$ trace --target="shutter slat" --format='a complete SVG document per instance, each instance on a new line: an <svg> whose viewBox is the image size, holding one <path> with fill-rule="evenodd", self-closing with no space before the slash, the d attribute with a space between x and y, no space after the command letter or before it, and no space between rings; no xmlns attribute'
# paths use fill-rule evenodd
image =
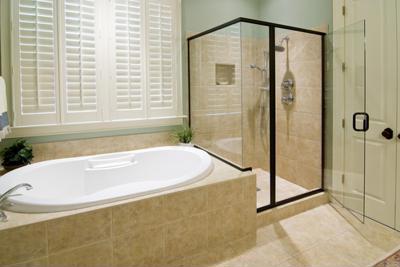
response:
<svg viewBox="0 0 400 267"><path fill-rule="evenodd" d="M144 110L144 92L142 84L142 67L143 63L141 58L142 50L142 41L143 37L142 28L141 14L144 10L140 0L117 0L115 4L115 64L115 93L116 111L137 110Z"/></svg>
<svg viewBox="0 0 400 267"><path fill-rule="evenodd" d="M66 102L67 112L86 112L90 111L94 112L98 110L97 101L97 89L96 54L95 3L94 1L72 0L65 0L65 44L66 90Z"/></svg>
<svg viewBox="0 0 400 267"><path fill-rule="evenodd" d="M54 16L54 3L50 0L34 0L30 1L18 1L18 24L19 72L21 115L33 115L45 113L54 115L57 111L56 102L56 61L55 46L56 42L55 38L56 20Z"/></svg>
<svg viewBox="0 0 400 267"><path fill-rule="evenodd" d="M172 5L162 0L149 0L148 33L148 67L149 71L148 76L150 109L172 109L174 105L173 100L175 92L174 84L171 79L174 75L174 55L175 53L173 45L173 17L172 19L173 9Z"/></svg>

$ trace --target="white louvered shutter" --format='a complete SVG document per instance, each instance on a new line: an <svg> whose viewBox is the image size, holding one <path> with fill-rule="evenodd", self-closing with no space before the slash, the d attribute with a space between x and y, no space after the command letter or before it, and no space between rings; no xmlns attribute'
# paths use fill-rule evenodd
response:
<svg viewBox="0 0 400 267"><path fill-rule="evenodd" d="M149 115L152 117L158 117L176 115L177 93L178 80L179 80L177 65L177 49L176 44L178 43L177 36L177 21L178 15L176 11L176 1L172 0L148 0L147 9L147 40L148 54L147 52L148 68L147 86L148 88L148 103Z"/></svg>
<svg viewBox="0 0 400 267"><path fill-rule="evenodd" d="M63 13L64 18L63 22L62 41L62 65L63 81L62 85L63 103L63 122L68 123L91 121L97 121L101 120L101 112L98 99L101 85L97 68L96 25L96 0L64 0Z"/></svg>
<svg viewBox="0 0 400 267"><path fill-rule="evenodd" d="M146 110L144 69L145 71L144 42L144 25L143 21L144 15L145 5L143 0L115 0L114 7L114 23L112 31L114 34L112 54L113 54L112 67L113 76L112 79L112 94L111 99L112 119L116 120L121 119L133 119L144 118Z"/></svg>
<svg viewBox="0 0 400 267"><path fill-rule="evenodd" d="M12 33L13 44L12 48L13 52L12 62L13 66L13 85L15 97L14 121L16 126L56 124L58 116L57 103L57 71L56 26L56 8L53 0L20 0L18 1L12 1L13 5L13 35Z"/></svg>

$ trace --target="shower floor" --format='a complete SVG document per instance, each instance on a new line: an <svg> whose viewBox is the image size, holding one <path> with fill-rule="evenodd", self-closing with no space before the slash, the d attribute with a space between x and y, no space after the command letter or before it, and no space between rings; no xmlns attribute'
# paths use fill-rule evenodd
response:
<svg viewBox="0 0 400 267"><path fill-rule="evenodd" d="M265 206L270 204L270 173L261 169L255 169L254 171L257 176L257 208ZM308 192L308 190L300 186L288 181L278 176L276 178L276 201L280 201L292 197Z"/></svg>

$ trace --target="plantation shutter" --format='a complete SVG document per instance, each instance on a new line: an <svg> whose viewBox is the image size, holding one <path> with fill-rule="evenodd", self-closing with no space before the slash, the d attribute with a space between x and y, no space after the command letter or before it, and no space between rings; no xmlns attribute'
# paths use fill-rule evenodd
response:
<svg viewBox="0 0 400 267"><path fill-rule="evenodd" d="M67 129L82 129L71 125L92 123L98 127L98 122L108 122L106 128L112 125L128 125L130 121L139 121L133 125L150 125L156 119L177 117L180 85L179 64L180 24L179 0L16 0L12 0L12 49L14 117L14 126L68 125Z"/></svg>
<svg viewBox="0 0 400 267"><path fill-rule="evenodd" d="M115 0L114 13L114 43L113 41L114 48L111 52L114 54L113 65L113 72L114 74L113 81L112 110L112 119L126 119L145 118L145 107L146 103L145 98L145 85L144 72L145 68L144 45L144 22L143 24L145 0Z"/></svg>
<svg viewBox="0 0 400 267"><path fill-rule="evenodd" d="M56 31L56 11L54 1L50 0L20 0L18 1L12 1L13 5L13 38L15 41L13 47L13 85L15 97L15 103L14 118L15 126L50 124L57 124L57 76Z"/></svg>
<svg viewBox="0 0 400 267"><path fill-rule="evenodd" d="M168 0L148 0L147 20L148 60L148 107L150 116L166 116L176 114L176 101L178 75L177 64L177 51L175 43L177 42L176 28L177 22L175 21L177 17L176 10L176 1Z"/></svg>
<svg viewBox="0 0 400 267"><path fill-rule="evenodd" d="M62 43L63 47L62 55L63 73L64 82L63 83L63 121L67 123L86 121L96 121L101 119L98 99L99 95L98 91L102 84L98 81L96 43L96 13L95 0L64 0L64 27Z"/></svg>

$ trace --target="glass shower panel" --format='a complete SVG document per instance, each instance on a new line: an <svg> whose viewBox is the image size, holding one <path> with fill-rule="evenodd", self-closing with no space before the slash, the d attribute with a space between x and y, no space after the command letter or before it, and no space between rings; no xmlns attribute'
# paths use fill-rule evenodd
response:
<svg viewBox="0 0 400 267"><path fill-rule="evenodd" d="M363 221L365 214L365 152L366 132L368 128L369 119L366 113L366 98L365 67L365 21L351 25L345 27L345 54L344 91L344 107L345 121L350 123L345 127L344 150L343 158L344 160L344 174L342 179L343 187L343 205L354 213L353 214Z"/></svg>
<svg viewBox="0 0 400 267"><path fill-rule="evenodd" d="M244 166L251 166L257 175L257 207L262 207L270 204L270 161L269 156L270 152L270 88L269 77L270 73L269 60L270 56L269 49L269 27L260 25L242 22L241 27L242 80L242 124L243 162Z"/></svg>
<svg viewBox="0 0 400 267"><path fill-rule="evenodd" d="M301 195L321 188L322 180L322 136L323 132L322 115L322 36L299 31L282 29L277 28L275 46L276 68L276 195L277 202Z"/></svg>
<svg viewBox="0 0 400 267"><path fill-rule="evenodd" d="M194 143L199 146L219 156L240 166L243 166L242 145L242 107L241 68L241 45L240 22L219 30L199 37L190 41L190 92L191 126L194 131Z"/></svg>
<svg viewBox="0 0 400 267"><path fill-rule="evenodd" d="M324 160L325 158L324 183L325 189L327 189L332 197L341 204L343 204L343 186L342 179L344 159L343 157L344 149L343 127L333 127L341 124L344 117L344 101L333 101L333 99L344 99L344 83L343 62L345 62L345 49L344 45L345 35L345 31L343 27L326 35L325 40L325 128L325 133Z"/></svg>

